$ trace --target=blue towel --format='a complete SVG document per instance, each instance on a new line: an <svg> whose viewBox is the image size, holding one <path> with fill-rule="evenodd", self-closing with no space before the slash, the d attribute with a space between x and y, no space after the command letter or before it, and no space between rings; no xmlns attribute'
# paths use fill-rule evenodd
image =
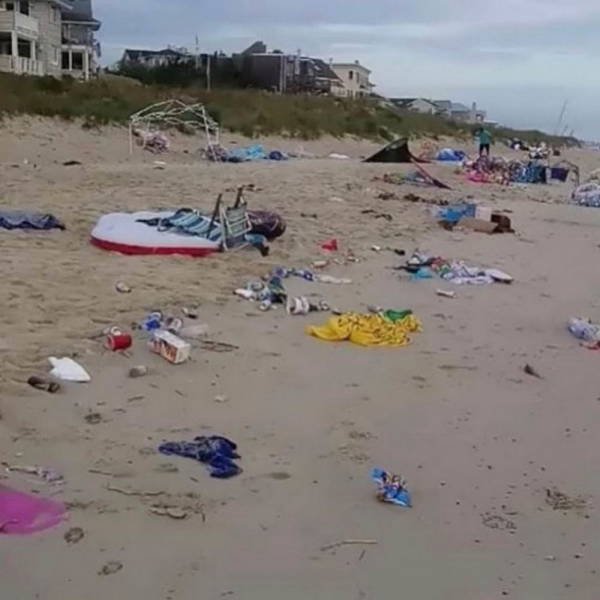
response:
<svg viewBox="0 0 600 600"><path fill-rule="evenodd" d="M402 479L398 476L393 475L379 468L374 468L371 473L371 477L378 487L378 496L381 501L391 503L406 508L412 508L412 503L411 495L405 487Z"/></svg>
<svg viewBox="0 0 600 600"><path fill-rule="evenodd" d="M0 211L0 228L11 230L13 229L34 230L49 230L55 228L62 230L66 228L57 218L50 214L34 213L19 211Z"/></svg>
<svg viewBox="0 0 600 600"><path fill-rule="evenodd" d="M236 453L237 445L232 441L220 436L200 436L195 438L193 442L165 442L159 446L159 453L166 455L173 455L191 458L206 465L211 477L225 479L241 474L242 470L233 460L241 457Z"/></svg>

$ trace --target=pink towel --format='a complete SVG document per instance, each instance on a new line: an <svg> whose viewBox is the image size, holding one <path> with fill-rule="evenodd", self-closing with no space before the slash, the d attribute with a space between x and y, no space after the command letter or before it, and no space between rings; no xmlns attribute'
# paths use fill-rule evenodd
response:
<svg viewBox="0 0 600 600"><path fill-rule="evenodd" d="M60 524L64 519L66 510L63 504L52 500L41 498L20 492L4 486L0 486L0 534L26 535L42 531Z"/></svg>

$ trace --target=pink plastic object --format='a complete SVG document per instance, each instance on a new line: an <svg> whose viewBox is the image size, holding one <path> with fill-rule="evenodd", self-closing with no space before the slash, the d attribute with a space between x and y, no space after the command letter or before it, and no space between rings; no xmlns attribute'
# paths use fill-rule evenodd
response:
<svg viewBox="0 0 600 600"><path fill-rule="evenodd" d="M0 534L25 535L36 533L54 527L62 522L66 512L63 504L58 502L25 494L4 486L0 486Z"/></svg>

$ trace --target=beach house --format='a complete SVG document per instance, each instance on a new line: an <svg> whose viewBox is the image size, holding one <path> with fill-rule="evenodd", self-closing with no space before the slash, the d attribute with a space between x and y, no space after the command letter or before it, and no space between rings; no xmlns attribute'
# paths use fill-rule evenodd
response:
<svg viewBox="0 0 600 600"><path fill-rule="evenodd" d="M100 22L93 18L91 4L91 0L0 0L0 71L18 74L61 77L65 72L77 77L88 78L98 70L99 47L93 35L100 27Z"/></svg>
<svg viewBox="0 0 600 600"><path fill-rule="evenodd" d="M370 81L371 70L360 64L359 60L352 63L330 63L330 67L337 76L341 82L341 86L336 87L332 92L339 96L354 98L371 95L372 91L375 86Z"/></svg>
<svg viewBox="0 0 600 600"><path fill-rule="evenodd" d="M92 0L68 0L69 8L63 8L61 12L62 24L62 52L61 61L62 73L77 78L87 80L98 73L100 67L99 62L101 54L101 46L95 36L101 26L101 22L93 17Z"/></svg>

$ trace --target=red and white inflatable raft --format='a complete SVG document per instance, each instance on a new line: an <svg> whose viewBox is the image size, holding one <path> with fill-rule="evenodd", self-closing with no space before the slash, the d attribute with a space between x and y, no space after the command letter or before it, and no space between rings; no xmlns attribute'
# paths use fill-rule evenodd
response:
<svg viewBox="0 0 600 600"><path fill-rule="evenodd" d="M176 211L164 211L160 212L144 211L135 213L113 213L102 216L92 231L91 236L91 243L102 249L129 255L185 255L195 257L203 257L220 251L221 245L219 241L213 241L202 237L159 230L145 223L139 222L140 219L159 219L171 216Z"/></svg>

